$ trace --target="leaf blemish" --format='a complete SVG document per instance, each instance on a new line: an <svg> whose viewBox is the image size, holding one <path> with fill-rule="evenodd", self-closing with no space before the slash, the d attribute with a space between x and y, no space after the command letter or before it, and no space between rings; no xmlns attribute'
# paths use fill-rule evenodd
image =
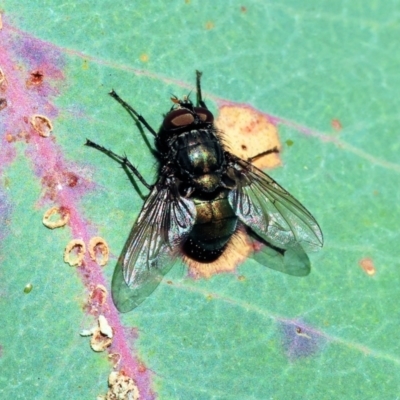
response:
<svg viewBox="0 0 400 400"><path fill-rule="evenodd" d="M342 129L342 124L340 120L338 119L332 119L331 124L332 128L336 130L337 131L343 130Z"/></svg>
<svg viewBox="0 0 400 400"><path fill-rule="evenodd" d="M376 271L373 260L371 258L365 257L367 258L364 258L359 261L359 265L364 272L368 275L371 276L375 275Z"/></svg>
<svg viewBox="0 0 400 400"><path fill-rule="evenodd" d="M108 294L108 292L104 285L97 285L90 294L89 298L89 302L92 307L96 306L99 307L103 306L105 304Z"/></svg>
<svg viewBox="0 0 400 400"><path fill-rule="evenodd" d="M206 30L212 30L215 26L215 25L212 21L208 21L205 25Z"/></svg>
<svg viewBox="0 0 400 400"><path fill-rule="evenodd" d="M216 123L218 130L222 131L224 142L233 154L245 160L254 156L263 151L266 151L275 147L281 149L277 128L269 117L250 107L224 104L219 107L219 114ZM274 168L281 164L279 153L274 153L257 158L253 163L259 168Z"/></svg>
<svg viewBox="0 0 400 400"><path fill-rule="evenodd" d="M286 320L281 323L282 339L282 344L286 354L289 359L294 360L311 356L318 352L320 350L321 346L325 340L321 333L299 321L291 320Z"/></svg>
<svg viewBox="0 0 400 400"><path fill-rule="evenodd" d="M7 100L4 98L0 98L0 111L7 107Z"/></svg>
<svg viewBox="0 0 400 400"><path fill-rule="evenodd" d="M53 130L53 126L49 118L45 116L36 114L32 116L30 121L32 126L37 133L39 133L39 135L43 137L49 137Z"/></svg>
<svg viewBox="0 0 400 400"><path fill-rule="evenodd" d="M57 145L57 136L50 133L60 114L60 110L55 100L67 85L64 70L67 64L64 50L52 43L43 41L15 27L8 20L1 32L2 40L2 49L0 53L0 97L1 117L3 128L2 167L5 168L15 160L18 154L13 144L24 140L28 145L24 154L28 159L29 168L42 185L43 192L39 201L41 205L49 199L56 205L64 205L69 208L71 236L83 239L81 245L72 245L71 252L67 252L67 259L75 265L80 263L80 258L85 255L81 268L69 272L77 274L90 294L94 289L92 306L84 309L94 316L105 315L113 331L112 355L118 354L118 366L127 376L137 378L137 382L142 398L151 399L155 398L151 388L152 370L138 374L141 368L137 357L129 343L139 335L124 329L105 287L106 278L99 267L84 253L82 243L88 243L90 238L96 234L96 230L83 216L81 200L88 190L92 190L96 185L86 178L86 158L76 163L68 162L64 149ZM11 207L4 191L0 191L0 204L2 205L0 239L8 235L8 227L6 222L10 219ZM6 177L3 183L3 188L8 188L14 182ZM20 289L23 296L33 296L23 292L26 281ZM49 322L56 323L57 319L53 319ZM51 134L46 139L41 136ZM63 106L61 113L66 112ZM32 290L27 286L26 291ZM59 215L63 219L62 211ZM0 358L2 349L0 345Z"/></svg>
<svg viewBox="0 0 400 400"><path fill-rule="evenodd" d="M35 87L42 85L44 78L44 74L42 71L38 70L33 70L29 75L26 81L26 84L27 88L31 88L37 86Z"/></svg>

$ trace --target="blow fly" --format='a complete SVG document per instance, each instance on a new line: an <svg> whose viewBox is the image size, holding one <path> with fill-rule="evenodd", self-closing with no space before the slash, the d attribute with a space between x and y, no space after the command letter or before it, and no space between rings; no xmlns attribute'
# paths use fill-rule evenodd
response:
<svg viewBox="0 0 400 400"><path fill-rule="evenodd" d="M255 249L252 257L261 263L272 268L292 275L303 276L310 272L310 261L304 250L315 250L323 245L323 237L320 227L309 211L269 176L252 164L253 159L279 150L273 148L246 160L229 153L224 145L223 134L214 126L214 118L202 98L201 85L201 73L197 71L196 76L197 101L195 106L188 96L182 99L172 98L173 106L165 116L158 134L143 117L113 91L109 94L116 100L155 137L155 153L159 162L159 172L156 184L149 185L140 173L129 161L126 156L120 156L88 139L86 145L98 149L117 161L134 175L150 192L133 227L114 272L112 284L112 294L115 305L122 312L130 311L141 303L156 289L162 278L171 268L176 255L184 255L198 262L207 264L217 260L224 252L229 242L239 229L245 229Z"/></svg>

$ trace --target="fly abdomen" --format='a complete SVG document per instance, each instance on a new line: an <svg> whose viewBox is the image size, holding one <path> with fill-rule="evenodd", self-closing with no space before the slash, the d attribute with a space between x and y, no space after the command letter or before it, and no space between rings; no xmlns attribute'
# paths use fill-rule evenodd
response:
<svg viewBox="0 0 400 400"><path fill-rule="evenodd" d="M194 199L197 214L195 224L183 246L183 250L185 254L194 259L201 262L210 262L214 261L221 255L230 239L235 231L237 226L237 218L232 209L228 201L227 196L228 191L222 191L215 199L209 200L204 200Z"/></svg>

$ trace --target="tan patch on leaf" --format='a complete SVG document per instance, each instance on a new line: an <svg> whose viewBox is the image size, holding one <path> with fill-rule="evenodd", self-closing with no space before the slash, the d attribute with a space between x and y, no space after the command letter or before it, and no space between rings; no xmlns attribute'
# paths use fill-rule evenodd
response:
<svg viewBox="0 0 400 400"><path fill-rule="evenodd" d="M239 157L246 160L259 154L275 147L279 150L281 147L276 126L271 122L267 116L249 107L224 105L220 108L218 117L215 122L218 129L223 132L223 138L227 148L230 152ZM280 165L279 153L273 153L256 159L253 164L259 168L272 168Z"/></svg>

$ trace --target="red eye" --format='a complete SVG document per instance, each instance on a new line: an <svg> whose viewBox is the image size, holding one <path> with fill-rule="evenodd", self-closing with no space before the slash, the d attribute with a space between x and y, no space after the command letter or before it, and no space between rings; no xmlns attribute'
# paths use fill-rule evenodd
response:
<svg viewBox="0 0 400 400"><path fill-rule="evenodd" d="M202 121L205 122L212 123L214 120L213 114L207 109L203 107L194 107L194 110Z"/></svg>
<svg viewBox="0 0 400 400"><path fill-rule="evenodd" d="M163 124L164 128L169 129L174 129L174 128L186 126L191 124L195 121L193 116L188 110L184 109L179 109L171 112L165 117Z"/></svg>

